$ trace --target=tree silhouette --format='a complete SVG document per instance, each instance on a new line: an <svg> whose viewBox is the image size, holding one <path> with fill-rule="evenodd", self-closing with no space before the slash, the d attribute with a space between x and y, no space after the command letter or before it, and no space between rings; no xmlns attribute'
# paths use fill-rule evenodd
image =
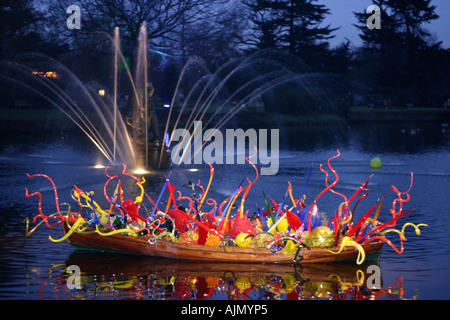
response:
<svg viewBox="0 0 450 320"><path fill-rule="evenodd" d="M81 15L81 28L75 31L67 29L65 21L68 17L66 10L69 5L74 3L70 0L53 0L48 12L47 19L53 22L52 28L55 32L55 41L67 42L74 48L84 48L89 47L90 52L97 51L102 54L110 54L109 44L105 43L104 38L94 37L102 31L112 35L115 27L119 27L122 41L122 51L133 60L132 54L136 47L141 24L146 23L149 42L147 47L154 52L158 53L161 59L160 63L166 63L170 57L183 55L187 42L195 40L188 37L190 34L185 31L201 22L212 19L221 14L215 7L228 2L227 0L87 0L80 3ZM211 28L200 29L196 34L197 37L207 37L211 32Z"/></svg>
<svg viewBox="0 0 450 320"><path fill-rule="evenodd" d="M33 8L29 1L17 0L3 0L0 4L0 58L11 58L19 52L27 51L27 50L38 47L42 40L38 33L33 31L36 29L36 25L42 20L43 16Z"/></svg>
<svg viewBox="0 0 450 320"><path fill-rule="evenodd" d="M329 47L328 40L333 37L332 32L336 30L328 26L320 26L330 10L323 5L316 4L317 0L248 0L245 2L251 12L251 18L254 33L249 38L247 42L259 49L272 47L284 50L303 59L311 67L315 70L323 70L324 65L323 60L327 58Z"/></svg>
<svg viewBox="0 0 450 320"><path fill-rule="evenodd" d="M370 86L374 88L387 99L393 99L394 104L408 105L425 103L429 95L427 91L435 81L426 75L433 73L441 73L437 70L445 65L445 52L441 52L440 43L436 43L429 32L425 29L424 25L439 17L435 12L435 6L431 5L431 0L374 0L373 3L381 8L381 29L370 29L365 25L369 15L365 12L354 14L359 22L356 26L360 31L360 36L364 43L363 47L359 51L358 56L360 79ZM440 60L430 60L431 55Z"/></svg>

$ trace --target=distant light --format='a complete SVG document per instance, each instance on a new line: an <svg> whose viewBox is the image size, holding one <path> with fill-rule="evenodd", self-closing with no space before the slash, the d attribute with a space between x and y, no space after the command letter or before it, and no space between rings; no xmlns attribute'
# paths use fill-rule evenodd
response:
<svg viewBox="0 0 450 320"><path fill-rule="evenodd" d="M32 74L35 75L39 75L43 77L57 79L60 77L56 72L52 71L44 71L46 72L40 71L32 71Z"/></svg>
<svg viewBox="0 0 450 320"><path fill-rule="evenodd" d="M164 104L163 107L166 108L170 108L170 105L168 104Z"/></svg>
<svg viewBox="0 0 450 320"><path fill-rule="evenodd" d="M99 169L105 168L105 166L100 164L98 164L94 166L94 168Z"/></svg>
<svg viewBox="0 0 450 320"><path fill-rule="evenodd" d="M144 169L137 169L132 173L137 174L146 174L150 173L150 172Z"/></svg>
<svg viewBox="0 0 450 320"><path fill-rule="evenodd" d="M191 172L195 172L199 171L199 169L193 168L187 170Z"/></svg>
<svg viewBox="0 0 450 320"><path fill-rule="evenodd" d="M103 97L105 94L105 90L104 89L100 89L98 92L99 95Z"/></svg>

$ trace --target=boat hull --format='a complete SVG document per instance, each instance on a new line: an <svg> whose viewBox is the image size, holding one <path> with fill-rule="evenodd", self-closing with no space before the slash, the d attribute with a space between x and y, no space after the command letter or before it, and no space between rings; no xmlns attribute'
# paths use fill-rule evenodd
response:
<svg viewBox="0 0 450 320"><path fill-rule="evenodd" d="M78 233L74 232L67 240L74 246L98 250L116 251L131 254L178 259L202 261L238 263L270 263L291 264L295 262L303 264L308 263L320 263L341 261L348 260L356 260L359 251L353 247L345 247L339 254L331 253L339 251L339 247L323 248L313 247L309 249L303 247L298 254L284 254L282 250L274 253L270 250L266 248L233 247L211 246L194 244L176 243L165 240L159 240L153 241L147 237L135 237L119 234L108 236L102 236L96 233ZM380 241L364 245L366 256L379 254L383 243ZM64 231L68 232L68 225L63 225Z"/></svg>

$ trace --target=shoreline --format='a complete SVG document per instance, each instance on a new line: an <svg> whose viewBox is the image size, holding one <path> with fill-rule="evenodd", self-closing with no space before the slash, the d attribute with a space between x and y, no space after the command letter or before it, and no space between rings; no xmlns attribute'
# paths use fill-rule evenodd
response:
<svg viewBox="0 0 450 320"><path fill-rule="evenodd" d="M351 107L347 116L350 123L374 122L446 122L450 121L450 109L440 108L410 107L412 108L392 108L388 109L382 108L356 107Z"/></svg>
<svg viewBox="0 0 450 320"><path fill-rule="evenodd" d="M296 126L317 126L339 124L367 123L416 122L425 122L448 123L450 120L450 109L438 108L399 108L387 109L363 107L352 107L345 116L341 115L326 113L322 113L303 115L283 114L264 112L261 111L255 112L242 111L237 113L228 121L228 125L234 127L241 127L264 126L273 128L283 126L287 127ZM45 130L67 130L78 129L78 127L60 111L56 109L24 109L0 109L0 130L16 130L20 131ZM157 108L156 111L157 116L160 120L160 127L164 128L165 124L162 120L167 118L169 110L164 108ZM185 111L181 117L177 128L185 126L191 111ZM214 116L210 124L211 127L217 126L221 118L225 116L225 113L221 113ZM215 112L207 112L203 119L209 119ZM88 115L94 123L96 115L92 114ZM172 115L171 124L175 122L177 116Z"/></svg>

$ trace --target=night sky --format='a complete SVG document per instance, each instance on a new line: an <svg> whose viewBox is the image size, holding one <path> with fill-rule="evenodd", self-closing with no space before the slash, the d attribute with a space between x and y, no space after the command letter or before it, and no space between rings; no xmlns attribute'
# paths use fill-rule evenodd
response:
<svg viewBox="0 0 450 320"><path fill-rule="evenodd" d="M344 42L346 38L351 41L352 44L358 46L362 44L362 42L359 37L357 28L353 26L357 21L353 13L354 12L363 12L367 7L373 3L371 0L319 0L318 3L326 5L331 11L330 15L326 16L325 24L331 24L332 28L340 27L340 29L334 32L335 38L331 39L330 42L332 47ZM442 47L446 48L450 48L450 0L433 0L432 5L436 6L436 12L439 16L439 19L433 21L429 24L423 26L434 34L438 40L443 41Z"/></svg>

